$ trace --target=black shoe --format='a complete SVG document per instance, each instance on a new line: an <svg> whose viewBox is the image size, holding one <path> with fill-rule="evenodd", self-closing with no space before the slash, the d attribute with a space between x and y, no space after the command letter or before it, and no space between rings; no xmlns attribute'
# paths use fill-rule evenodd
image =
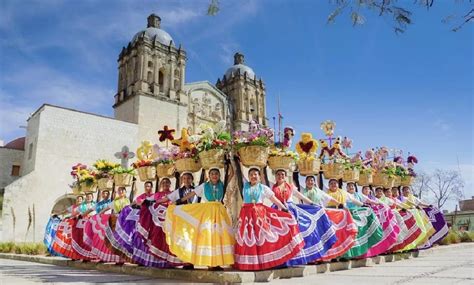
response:
<svg viewBox="0 0 474 285"><path fill-rule="evenodd" d="M194 265L192 264L187 264L189 265L185 265L184 264L183 269L188 270L193 270L194 269Z"/></svg>

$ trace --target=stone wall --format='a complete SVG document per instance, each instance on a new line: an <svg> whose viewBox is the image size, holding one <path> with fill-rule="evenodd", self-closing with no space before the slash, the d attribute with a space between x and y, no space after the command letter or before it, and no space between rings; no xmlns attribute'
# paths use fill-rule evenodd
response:
<svg viewBox="0 0 474 285"><path fill-rule="evenodd" d="M3 240L28 241L42 241L45 227L55 200L60 196L70 192L68 185L72 180L69 173L71 166L79 162L90 165L97 159L102 158L119 162L113 155L126 145L133 151L138 145L138 125L124 122L113 119L47 105L44 105L28 122L27 142L36 141L34 156L29 160L27 152L25 152L26 161L31 161L35 164L30 166L31 172L23 176L5 188L3 219ZM27 231L30 217L34 220ZM33 207L35 212L33 218Z"/></svg>
<svg viewBox="0 0 474 285"><path fill-rule="evenodd" d="M23 162L24 151L20 150L5 148L1 147L0 150L0 189L4 188L15 180L19 178L19 176L11 176L13 164L20 166L21 171L22 160Z"/></svg>

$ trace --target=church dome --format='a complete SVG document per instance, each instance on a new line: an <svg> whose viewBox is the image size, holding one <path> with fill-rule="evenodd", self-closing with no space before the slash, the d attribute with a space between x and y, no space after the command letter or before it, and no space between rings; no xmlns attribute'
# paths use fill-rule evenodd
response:
<svg viewBox="0 0 474 285"><path fill-rule="evenodd" d="M148 24L147 28L135 34L135 35L132 40L132 42L134 42L142 35L152 40L156 37L156 40L162 44L167 45L174 41L173 40L171 36L165 31L160 28L161 21L160 17L154 14L151 14L148 18Z"/></svg>
<svg viewBox="0 0 474 285"><path fill-rule="evenodd" d="M248 66L244 64L244 55L240 53L236 53L234 56L234 65L227 69L225 73L225 77L227 78L231 78L233 74L237 74L239 71L242 76L246 72L248 77L253 79L255 76L253 69Z"/></svg>

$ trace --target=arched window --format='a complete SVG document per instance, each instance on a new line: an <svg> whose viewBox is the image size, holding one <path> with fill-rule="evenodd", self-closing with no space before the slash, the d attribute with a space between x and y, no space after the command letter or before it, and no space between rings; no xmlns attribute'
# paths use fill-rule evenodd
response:
<svg viewBox="0 0 474 285"><path fill-rule="evenodd" d="M174 89L176 90L180 90L180 86L179 81L180 80L176 79L174 81Z"/></svg>
<svg viewBox="0 0 474 285"><path fill-rule="evenodd" d="M153 83L153 73L150 71L148 71L147 76L147 81L149 84Z"/></svg>
<svg viewBox="0 0 474 285"><path fill-rule="evenodd" d="M159 71L158 78L158 82L160 90L160 92L163 92L164 90L164 73L163 69L160 69Z"/></svg>
<svg viewBox="0 0 474 285"><path fill-rule="evenodd" d="M179 77L180 75L180 73L178 69L175 69L174 74L175 77Z"/></svg>
<svg viewBox="0 0 474 285"><path fill-rule="evenodd" d="M152 61L148 61L148 68L153 68L153 62Z"/></svg>

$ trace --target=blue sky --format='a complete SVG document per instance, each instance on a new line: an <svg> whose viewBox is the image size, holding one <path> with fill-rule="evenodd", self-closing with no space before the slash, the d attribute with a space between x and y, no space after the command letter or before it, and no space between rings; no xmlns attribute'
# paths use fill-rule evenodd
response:
<svg viewBox="0 0 474 285"><path fill-rule="evenodd" d="M117 70L116 60L121 49L138 31L146 27L146 17L153 12L161 15L163 28L188 52L186 82L207 80L214 84L232 63L234 53L239 50L245 54L247 64L266 82L268 117L275 116L277 97L281 96L281 105L285 125L293 125L298 133L305 131L321 137L320 122L329 118L337 122L336 134L353 138L355 151L383 145L416 154L420 160L417 169L427 171L440 168L460 170L466 182L465 197L474 196L473 185L474 159L473 146L473 25L468 25L456 33L450 31L451 26L441 23L441 19L452 13L461 14L469 9L468 4L451 4L457 1L438 1L430 11L412 5L412 1L398 1L414 11L414 24L402 35L394 34L391 20L365 12L367 24L353 28L346 14L341 15L332 26L326 24L327 15L335 8L326 1L247 1L221 1L221 12L215 17L206 16L208 1L12 1L2 0L0 10L0 140L8 141L24 134L25 119L44 102L112 116L113 96L116 92Z"/></svg>

